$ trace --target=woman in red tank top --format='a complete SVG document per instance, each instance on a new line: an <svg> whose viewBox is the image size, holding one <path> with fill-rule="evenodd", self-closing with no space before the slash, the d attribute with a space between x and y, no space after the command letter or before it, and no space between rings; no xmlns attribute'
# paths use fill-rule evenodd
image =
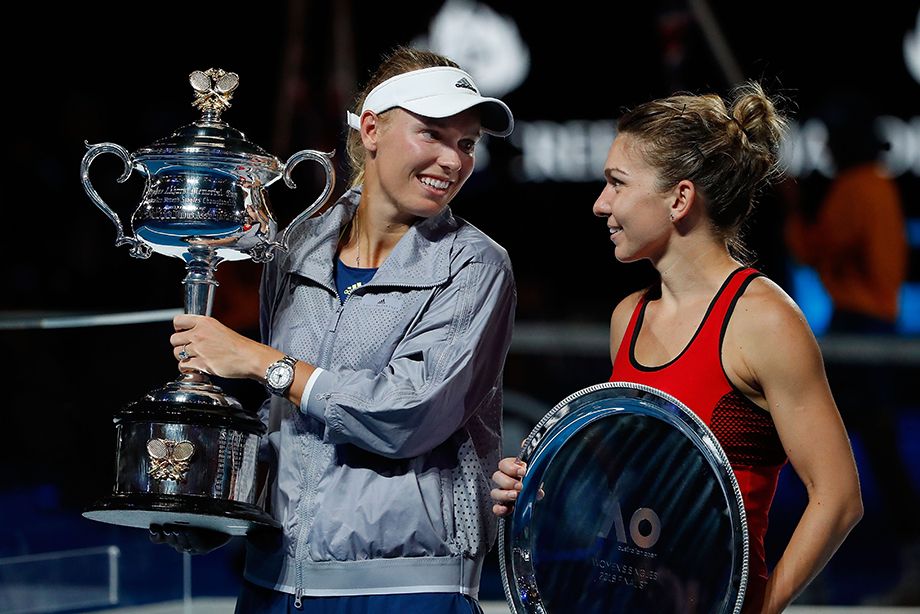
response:
<svg viewBox="0 0 920 614"><path fill-rule="evenodd" d="M786 123L758 84L739 87L729 107L719 96L676 96L643 104L622 117L605 165L606 185L593 207L595 215L605 218L618 261L650 260L661 277L654 287L627 297L614 310L611 321L612 380L647 384L677 397L709 425L727 453L742 491L749 525L751 566L744 612L781 612L821 570L862 515L861 493L849 441L828 386L818 345L799 309L781 289L755 271L741 266L739 230L750 215L758 189L776 175L779 143ZM778 564L768 576L762 542L778 474L787 457L808 491L808 504ZM502 460L494 477L495 514L509 513L526 468L512 458Z"/></svg>

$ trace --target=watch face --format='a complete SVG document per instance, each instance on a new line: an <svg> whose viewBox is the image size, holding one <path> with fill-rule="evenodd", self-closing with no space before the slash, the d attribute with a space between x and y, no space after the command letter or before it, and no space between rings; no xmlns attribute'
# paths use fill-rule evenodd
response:
<svg viewBox="0 0 920 614"><path fill-rule="evenodd" d="M268 374L267 381L270 386L277 389L285 388L293 378L293 368L287 363L273 365Z"/></svg>

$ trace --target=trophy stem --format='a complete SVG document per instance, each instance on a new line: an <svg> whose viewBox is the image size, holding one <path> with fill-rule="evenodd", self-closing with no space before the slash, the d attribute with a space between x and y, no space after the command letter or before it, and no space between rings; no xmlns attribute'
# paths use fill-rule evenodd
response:
<svg viewBox="0 0 920 614"><path fill-rule="evenodd" d="M214 290L219 285L215 277L215 269L222 260L210 247L191 246L185 255L187 274L182 283L185 287L185 313L190 314L210 316L213 304ZM218 386L212 383L209 374L196 370L186 370L175 380L158 389L148 393L144 400L157 402L207 405L242 409L238 400L227 394Z"/></svg>
<svg viewBox="0 0 920 614"><path fill-rule="evenodd" d="M211 249L191 247L186 257L186 264L187 274L182 283L185 288L185 313L192 314L210 316L212 312L214 293L215 288L219 285L215 277L216 268L222 259L215 254Z"/></svg>

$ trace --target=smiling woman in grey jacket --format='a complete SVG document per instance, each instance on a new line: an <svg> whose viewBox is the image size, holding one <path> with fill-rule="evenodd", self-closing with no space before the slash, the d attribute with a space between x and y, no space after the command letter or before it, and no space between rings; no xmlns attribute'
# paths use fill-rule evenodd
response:
<svg viewBox="0 0 920 614"><path fill-rule="evenodd" d="M222 377L259 379L273 393L261 410L269 428L266 456L271 464L266 505L283 529L277 540L249 541L243 590L236 611L380 612L385 611L475 612L482 560L495 538L495 520L490 513L490 476L501 451L501 372L510 341L516 296L507 252L472 225L453 215L448 205L472 172L476 143L483 132L504 137L513 130L512 114L500 100L480 96L472 77L442 56L401 47L386 58L348 115L352 187L327 213L303 223L294 232L291 251L265 267L261 299L263 343L257 343L204 316L177 315L171 343L181 368L199 369ZM208 550L186 535L155 533L153 537L181 549Z"/></svg>

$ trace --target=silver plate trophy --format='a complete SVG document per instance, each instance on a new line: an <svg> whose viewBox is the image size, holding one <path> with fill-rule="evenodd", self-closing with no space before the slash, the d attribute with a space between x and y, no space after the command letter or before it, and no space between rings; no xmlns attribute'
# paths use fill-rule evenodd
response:
<svg viewBox="0 0 920 614"><path fill-rule="evenodd" d="M669 395L643 385L619 382L595 385L571 395L551 410L537 425L526 440L520 458L529 464L513 513L499 524L500 567L508 605L517 614L602 613L740 613L748 575L748 535L742 498L728 459L710 430L688 408Z"/></svg>
<svg viewBox="0 0 920 614"><path fill-rule="evenodd" d="M284 163L246 139L245 135L222 121L221 116L240 80L235 73L214 69L193 72L189 78L195 93L194 105L203 112L202 118L133 155L115 143L90 144L81 164L82 183L90 199L115 223L117 245L128 245L132 256L145 259L154 252L183 259L188 272L184 280L186 313L210 315L216 286L215 269L221 261L251 258L259 263L271 260L276 250L287 251L289 230L318 210L328 200L335 179L330 154L307 150L295 153ZM256 504L256 464L259 442L266 429L254 414L243 409L239 401L223 392L204 372L189 372L115 413L117 445L115 491L84 512L86 518L114 524L145 528L152 524L184 524L239 535L260 527L278 527L277 523ZM135 169L147 179L144 194L131 219L132 236L125 233L119 216L104 202L90 182L89 169L96 156L113 153L123 160L125 169L118 181L124 183ZM323 193L279 234L264 189L280 178L293 190L291 171L303 159L318 162L326 172Z"/></svg>

